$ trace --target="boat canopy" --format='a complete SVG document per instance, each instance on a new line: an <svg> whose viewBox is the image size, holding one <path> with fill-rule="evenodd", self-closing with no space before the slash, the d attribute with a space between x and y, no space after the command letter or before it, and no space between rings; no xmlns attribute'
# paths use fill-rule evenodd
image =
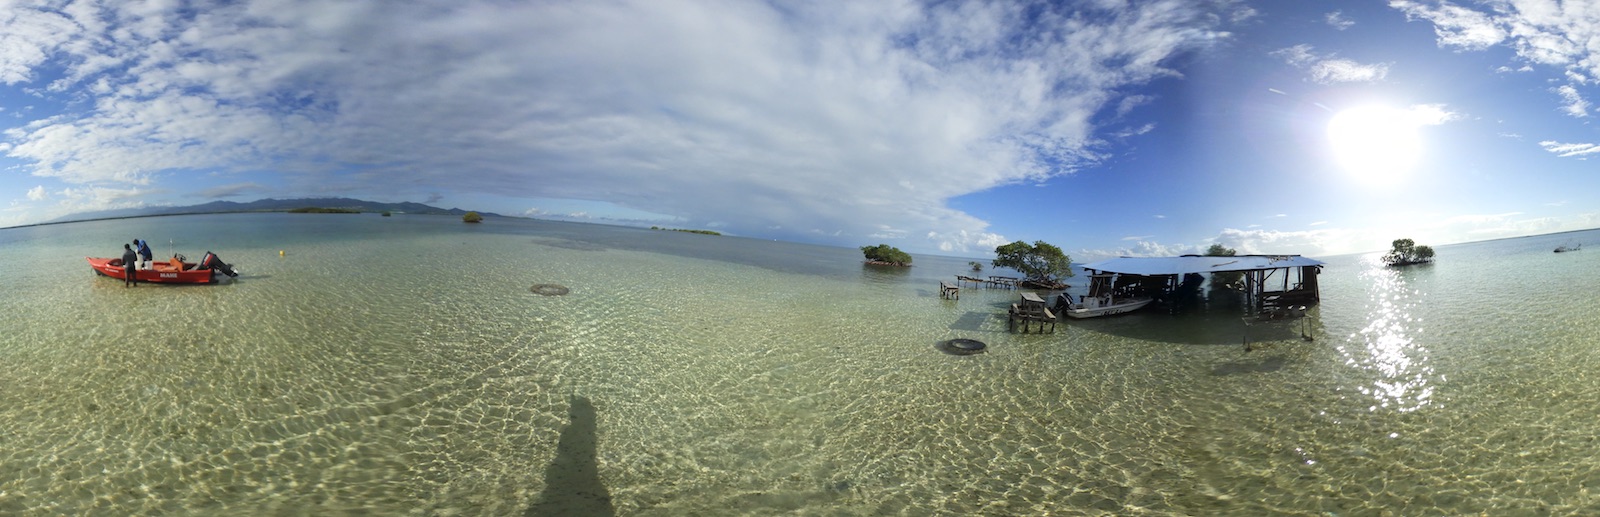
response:
<svg viewBox="0 0 1600 517"><path fill-rule="evenodd" d="M1121 257L1084 264L1082 268L1093 272L1151 276L1238 271L1251 271L1313 266L1320 267L1323 262L1297 255L1246 255L1229 257L1215 256L1143 257Z"/></svg>

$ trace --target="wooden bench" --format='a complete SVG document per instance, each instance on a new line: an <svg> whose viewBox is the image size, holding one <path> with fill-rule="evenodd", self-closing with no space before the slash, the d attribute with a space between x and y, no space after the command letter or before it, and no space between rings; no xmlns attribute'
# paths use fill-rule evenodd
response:
<svg viewBox="0 0 1600 517"><path fill-rule="evenodd" d="M959 299L959 287L940 280L940 297L947 299Z"/></svg>
<svg viewBox="0 0 1600 517"><path fill-rule="evenodd" d="M1039 332L1043 332L1046 324L1050 326L1050 332L1054 332L1058 317L1046 306L1045 302L1034 293L1022 293L1020 302L1011 305L1008 317L1008 330L1015 332L1018 321L1022 323L1023 332L1027 333L1032 322L1039 322Z"/></svg>

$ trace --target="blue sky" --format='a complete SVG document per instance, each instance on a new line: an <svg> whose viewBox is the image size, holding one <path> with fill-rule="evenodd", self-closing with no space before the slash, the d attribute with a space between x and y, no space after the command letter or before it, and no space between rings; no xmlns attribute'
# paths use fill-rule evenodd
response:
<svg viewBox="0 0 1600 517"><path fill-rule="evenodd" d="M1086 261L1116 255L1180 255L1220 243L1246 253L1342 254L1382 249L1401 236L1433 245L1600 227L1600 172L1587 158L1600 153L1600 134L1593 125L1600 64L1600 3L1505 0L1488 2L1144 1L1025 2L485 1L0 1L0 226L36 223L83 211L266 198L343 196L601 223L707 228L735 235L846 246L886 243L914 253L982 257L1004 242L1045 240Z"/></svg>

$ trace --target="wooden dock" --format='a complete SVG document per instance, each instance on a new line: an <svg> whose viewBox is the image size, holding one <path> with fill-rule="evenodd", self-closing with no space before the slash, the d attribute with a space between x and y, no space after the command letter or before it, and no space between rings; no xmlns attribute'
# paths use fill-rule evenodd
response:
<svg viewBox="0 0 1600 517"><path fill-rule="evenodd" d="M959 299L959 286L950 284L950 283L944 281L940 281L940 297L947 299Z"/></svg>
<svg viewBox="0 0 1600 517"><path fill-rule="evenodd" d="M955 275L957 280L957 285L971 284L975 287L1016 289L1020 283L1021 279L1013 277L999 276L991 276L987 279L959 275Z"/></svg>
<svg viewBox="0 0 1600 517"><path fill-rule="evenodd" d="M1038 322L1038 331L1043 332L1047 323L1051 332L1054 332L1057 321L1057 317L1047 306L1044 300L1035 293L1022 293L1020 302L1011 305L1008 316L1008 330L1015 332L1017 323L1022 323L1023 333L1027 333L1033 322Z"/></svg>

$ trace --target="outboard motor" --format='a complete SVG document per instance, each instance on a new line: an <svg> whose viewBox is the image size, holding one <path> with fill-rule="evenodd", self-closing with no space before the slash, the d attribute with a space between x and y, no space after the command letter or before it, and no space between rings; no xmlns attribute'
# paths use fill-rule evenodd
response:
<svg viewBox="0 0 1600 517"><path fill-rule="evenodd" d="M207 251L199 263L196 269L208 269L223 273L231 277L238 277L237 273L233 270L231 266L221 261L214 253Z"/></svg>

